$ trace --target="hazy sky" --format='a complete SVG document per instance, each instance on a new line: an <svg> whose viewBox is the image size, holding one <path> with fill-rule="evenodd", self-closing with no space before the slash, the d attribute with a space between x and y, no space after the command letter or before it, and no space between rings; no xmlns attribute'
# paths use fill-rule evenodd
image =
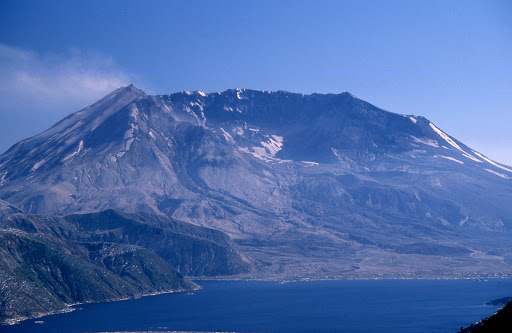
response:
<svg viewBox="0 0 512 333"><path fill-rule="evenodd" d="M170 93L183 90L220 91L237 87L264 90L282 90L307 93L335 93L347 91L381 108L399 113L425 116L449 134L498 161L512 166L512 1L354 1L81 1L6 1L0 2L0 153L21 139L45 130L66 115L88 105L119 86L132 83L150 93Z"/></svg>

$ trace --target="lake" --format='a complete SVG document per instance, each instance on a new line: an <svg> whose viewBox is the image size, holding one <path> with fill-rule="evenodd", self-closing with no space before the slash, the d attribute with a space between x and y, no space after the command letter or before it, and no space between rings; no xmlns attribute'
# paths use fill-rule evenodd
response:
<svg viewBox="0 0 512 333"><path fill-rule="evenodd" d="M359 280L311 281L287 283L255 281L199 281L203 289L190 293L176 293L145 297L128 301L81 305L74 312L40 318L44 323L38 324L32 319L17 325L0 327L0 332L86 332L162 330L178 330L248 332L453 332L498 311L496 307L484 305L487 301L512 295L512 279L490 279L486 281L466 280Z"/></svg>

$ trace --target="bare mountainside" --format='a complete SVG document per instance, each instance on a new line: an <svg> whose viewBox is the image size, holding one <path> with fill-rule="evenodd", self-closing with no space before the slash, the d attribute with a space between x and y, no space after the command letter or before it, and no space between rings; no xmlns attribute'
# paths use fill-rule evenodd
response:
<svg viewBox="0 0 512 333"><path fill-rule="evenodd" d="M510 241L512 222L512 168L493 161L463 144L423 117L397 114L382 110L348 93L307 95L284 92L269 92L235 89L219 93L185 92L152 97L131 85L117 90L90 106L67 117L45 132L16 144L0 157L0 198L30 214L64 215L114 209L119 211L153 213L223 231L237 242L241 251L256 262L256 275L299 276L459 276L466 273L504 274L511 270L512 246Z"/></svg>

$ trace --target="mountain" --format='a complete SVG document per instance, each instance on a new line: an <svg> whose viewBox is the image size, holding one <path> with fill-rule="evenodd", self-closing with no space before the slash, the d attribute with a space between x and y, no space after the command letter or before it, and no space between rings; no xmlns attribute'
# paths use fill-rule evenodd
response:
<svg viewBox="0 0 512 333"><path fill-rule="evenodd" d="M69 224L65 231L61 231L64 223L59 223L59 236L83 241L104 242L135 245L151 251L163 259L182 274L188 276L211 276L230 275L250 272L253 264L239 252L235 243L225 234L219 231L173 220L164 216L160 216L144 213L122 213L110 210L97 213L70 215L63 217Z"/></svg>
<svg viewBox="0 0 512 333"><path fill-rule="evenodd" d="M152 97L131 85L117 90L90 106L67 117L45 132L17 143L0 157L0 199L29 213L63 215L108 210L155 214L225 232L237 243L244 256L253 260L259 274L266 276L450 276L464 274L510 273L512 255L510 241L512 222L512 167L495 162L447 134L426 118L384 111L350 94L302 94L234 89L219 93L185 92Z"/></svg>
<svg viewBox="0 0 512 333"><path fill-rule="evenodd" d="M13 229L0 229L0 323L10 323L29 318L67 310L71 304L114 300L154 293L196 289L197 286L177 272L167 263L152 252L137 246L97 242L69 242L60 240L38 233L28 233Z"/></svg>
<svg viewBox="0 0 512 333"><path fill-rule="evenodd" d="M512 302L512 297L501 297L503 298L496 299L485 303L485 305L491 305L499 307L503 307L507 304L511 302Z"/></svg>
<svg viewBox="0 0 512 333"><path fill-rule="evenodd" d="M0 200L0 218L3 217L8 216L12 214L20 213L22 212L21 210L6 202L2 200Z"/></svg>
<svg viewBox="0 0 512 333"><path fill-rule="evenodd" d="M164 260L180 273L187 276L209 276L230 275L249 272L252 268L252 263L239 252L235 243L225 234L219 231L177 221L164 216L158 216L145 213L124 213L110 210L87 214L77 214L60 217L44 215L29 215L18 213L0 218L0 230L14 230L26 233L43 235L59 241L78 243L86 242L131 245L151 251Z"/></svg>
<svg viewBox="0 0 512 333"><path fill-rule="evenodd" d="M461 328L458 333L485 333L504 332L508 332L512 330L512 302L508 302L504 307L488 318L483 319L480 321L465 328Z"/></svg>
<svg viewBox="0 0 512 333"><path fill-rule="evenodd" d="M70 304L113 300L153 293L196 289L196 285L181 274L198 276L227 275L248 272L251 268L251 263L239 253L231 239L221 232L172 220L166 217L140 213L136 214L122 213L111 210L88 214L78 214L61 217L42 215L27 215L17 210L12 214L0 216L0 322L10 322L41 315L66 310Z"/></svg>

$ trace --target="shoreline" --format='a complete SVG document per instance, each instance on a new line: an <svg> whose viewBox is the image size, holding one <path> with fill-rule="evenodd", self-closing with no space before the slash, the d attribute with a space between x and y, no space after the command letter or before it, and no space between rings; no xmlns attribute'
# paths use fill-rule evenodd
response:
<svg viewBox="0 0 512 333"><path fill-rule="evenodd" d="M192 289L159 291L159 292L146 293L129 297L117 298L105 300L85 302L79 302L71 304L66 304L64 308L48 312L43 313L39 313L35 315L27 317L19 317L11 318L7 319L0 323L0 327L3 326L10 326L18 324L24 321L29 320L41 318L49 316L73 312L80 309L74 308L80 305L92 304L107 303L138 299L140 298L159 295L175 293L196 291L202 289L202 286L196 284L197 287Z"/></svg>
<svg viewBox="0 0 512 333"><path fill-rule="evenodd" d="M484 282L490 279L512 279L512 274L501 275L481 274L483 275L465 276L412 276L408 277L400 276L373 276L365 277L361 276L357 277L352 276L338 277L298 277L294 278L288 277L240 277L228 276L206 277L187 277L191 282L202 281L243 281L248 282L252 281L257 282L278 282L282 284L300 282L330 281L385 280L475 280L478 282ZM27 320L42 318L48 316L69 313L77 310L76 306L88 304L106 303L132 300L144 297L175 293L196 291L203 288L196 283L196 288L184 290L172 290L141 294L130 297L117 298L113 299L87 302L80 302L71 304L67 304L65 308L45 313L41 313L28 317L20 317L7 319L0 323L0 327L4 325L15 325Z"/></svg>
<svg viewBox="0 0 512 333"><path fill-rule="evenodd" d="M422 275L416 276L387 275L375 276L336 276L336 275L304 277L297 276L295 277L291 276L226 276L204 277L187 277L192 281L262 281L289 282L312 281L337 281L360 280L474 280L503 279L512 278L512 274L469 274L459 276L455 275L439 276Z"/></svg>

